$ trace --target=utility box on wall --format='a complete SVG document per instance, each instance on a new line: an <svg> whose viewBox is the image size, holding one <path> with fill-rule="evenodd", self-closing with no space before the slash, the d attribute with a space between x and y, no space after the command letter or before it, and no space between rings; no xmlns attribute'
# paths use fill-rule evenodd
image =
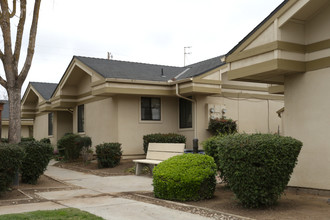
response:
<svg viewBox="0 0 330 220"><path fill-rule="evenodd" d="M225 114L227 110L226 107L226 105L218 104L208 104L206 105L207 111L207 121L206 119L207 124L206 126L208 129L208 124L211 118L212 119L219 119L226 116L225 115Z"/></svg>

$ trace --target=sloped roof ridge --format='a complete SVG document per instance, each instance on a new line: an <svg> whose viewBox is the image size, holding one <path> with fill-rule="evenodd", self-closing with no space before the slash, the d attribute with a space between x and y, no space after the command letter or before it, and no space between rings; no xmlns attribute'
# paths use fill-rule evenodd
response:
<svg viewBox="0 0 330 220"><path fill-rule="evenodd" d="M74 57L79 59L80 58L96 59L99 60L110 61L126 63L139 64L146 65L150 65L162 67L168 67L181 68L183 67L177 66L166 65L158 64L147 63L139 62L127 61L121 60L117 60L111 59L111 60L104 58L91 57L85 56L80 56L74 55Z"/></svg>
<svg viewBox="0 0 330 220"><path fill-rule="evenodd" d="M220 60L222 56L223 57L226 55L222 55L214 57L204 60L200 61L199 61L195 63L185 66L183 66L187 68L188 67L193 67L194 66L202 63L205 62L212 60L216 58L220 58Z"/></svg>
<svg viewBox="0 0 330 220"><path fill-rule="evenodd" d="M43 84L53 84L54 85L59 83L44 82L41 82L31 81L28 83L32 83Z"/></svg>
<svg viewBox="0 0 330 220"><path fill-rule="evenodd" d="M250 32L240 41L225 55L228 56L231 54L240 46L252 35L264 24L278 11L291 0L285 0L278 6L264 19Z"/></svg>

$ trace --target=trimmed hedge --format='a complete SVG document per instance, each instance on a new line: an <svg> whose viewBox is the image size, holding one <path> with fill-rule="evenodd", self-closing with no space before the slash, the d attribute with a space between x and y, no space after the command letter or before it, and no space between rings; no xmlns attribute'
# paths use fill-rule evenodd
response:
<svg viewBox="0 0 330 220"><path fill-rule="evenodd" d="M148 149L148 144L151 143L186 143L186 138L185 136L173 133L162 134L161 133L157 133L153 134L143 135L143 144L144 152L147 153Z"/></svg>
<svg viewBox="0 0 330 220"><path fill-rule="evenodd" d="M0 193L1 193L7 190L10 185L11 185L16 174L21 167L23 158L24 156L24 152L22 148L18 147L18 145L10 144L0 144Z"/></svg>
<svg viewBox="0 0 330 220"><path fill-rule="evenodd" d="M36 184L39 177L43 174L46 169L49 162L52 157L53 153L53 147L49 144L41 142L35 141L32 141L28 142L21 142L19 145L24 148L25 154L22 164L21 173L21 179L23 183L34 184Z"/></svg>
<svg viewBox="0 0 330 220"><path fill-rule="evenodd" d="M212 198L214 194L216 183L215 174L216 176L216 166L212 157L206 155L196 154L184 154L182 155L174 156L156 166L153 171L153 179L154 193L155 197L163 199L179 201L195 201Z"/></svg>
<svg viewBox="0 0 330 220"><path fill-rule="evenodd" d="M288 183L291 175L296 164L302 146L302 142L290 137L285 137L269 134L255 134L251 135L245 134L237 134L233 135L229 135L217 138L209 142L216 145L213 149L217 149L217 156L219 168L229 186L244 207L253 207L270 206L276 203L280 197Z"/></svg>
<svg viewBox="0 0 330 220"><path fill-rule="evenodd" d="M111 168L116 166L119 165L122 154L121 144L119 143L104 143L96 146L96 151L98 163L98 167L101 168Z"/></svg>
<svg viewBox="0 0 330 220"><path fill-rule="evenodd" d="M62 138L57 141L57 145L60 156L64 156L65 160L74 160L79 158L81 150L85 147L90 147L92 142L91 143L91 138L87 136L81 137L80 135L71 133L66 133Z"/></svg>
<svg viewBox="0 0 330 220"><path fill-rule="evenodd" d="M237 126L236 121L234 121L231 119L219 118L221 119L218 118L214 119L210 119L208 129L211 133L212 135L227 134L232 134L237 132Z"/></svg>

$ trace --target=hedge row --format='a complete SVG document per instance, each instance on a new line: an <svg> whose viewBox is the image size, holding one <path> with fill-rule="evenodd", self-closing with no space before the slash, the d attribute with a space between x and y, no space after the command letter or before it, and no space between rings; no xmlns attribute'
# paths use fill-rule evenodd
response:
<svg viewBox="0 0 330 220"><path fill-rule="evenodd" d="M185 136L173 133L162 134L161 133L157 133L153 134L143 135L143 144L144 152L147 153L149 143L186 143L186 138Z"/></svg>
<svg viewBox="0 0 330 220"><path fill-rule="evenodd" d="M0 192L5 191L11 185L16 174L20 171L22 178L22 182L26 183L35 184L40 176L45 170L52 156L53 151L53 147L49 144L36 141L24 141L18 144L11 144L1 143L0 146Z"/></svg>
<svg viewBox="0 0 330 220"><path fill-rule="evenodd" d="M24 150L17 145L9 144L2 144L4 143L0 144L0 193L6 191L8 187L12 184L13 180L14 177L16 173L22 166L22 162L24 157Z"/></svg>
<svg viewBox="0 0 330 220"><path fill-rule="evenodd" d="M204 143L205 152L213 156L217 162L217 164L223 178L227 181L228 185L243 205L247 207L251 207L270 206L276 203L280 197L289 181L294 168L297 162L297 159L302 146L301 142L290 137L283 137L278 135L266 134L255 134L251 135L245 134L237 134L233 135L221 136L210 139Z"/></svg>

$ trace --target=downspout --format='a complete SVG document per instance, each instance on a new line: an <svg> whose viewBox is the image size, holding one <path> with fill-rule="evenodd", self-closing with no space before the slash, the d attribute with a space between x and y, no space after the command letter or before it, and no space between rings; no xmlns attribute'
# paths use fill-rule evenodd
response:
<svg viewBox="0 0 330 220"><path fill-rule="evenodd" d="M193 147L193 151L194 153L198 153L198 146L197 129L197 104L196 100L190 99L179 94L179 90L178 83L176 83L176 96L183 99L187 100L193 103L194 105L194 132Z"/></svg>

